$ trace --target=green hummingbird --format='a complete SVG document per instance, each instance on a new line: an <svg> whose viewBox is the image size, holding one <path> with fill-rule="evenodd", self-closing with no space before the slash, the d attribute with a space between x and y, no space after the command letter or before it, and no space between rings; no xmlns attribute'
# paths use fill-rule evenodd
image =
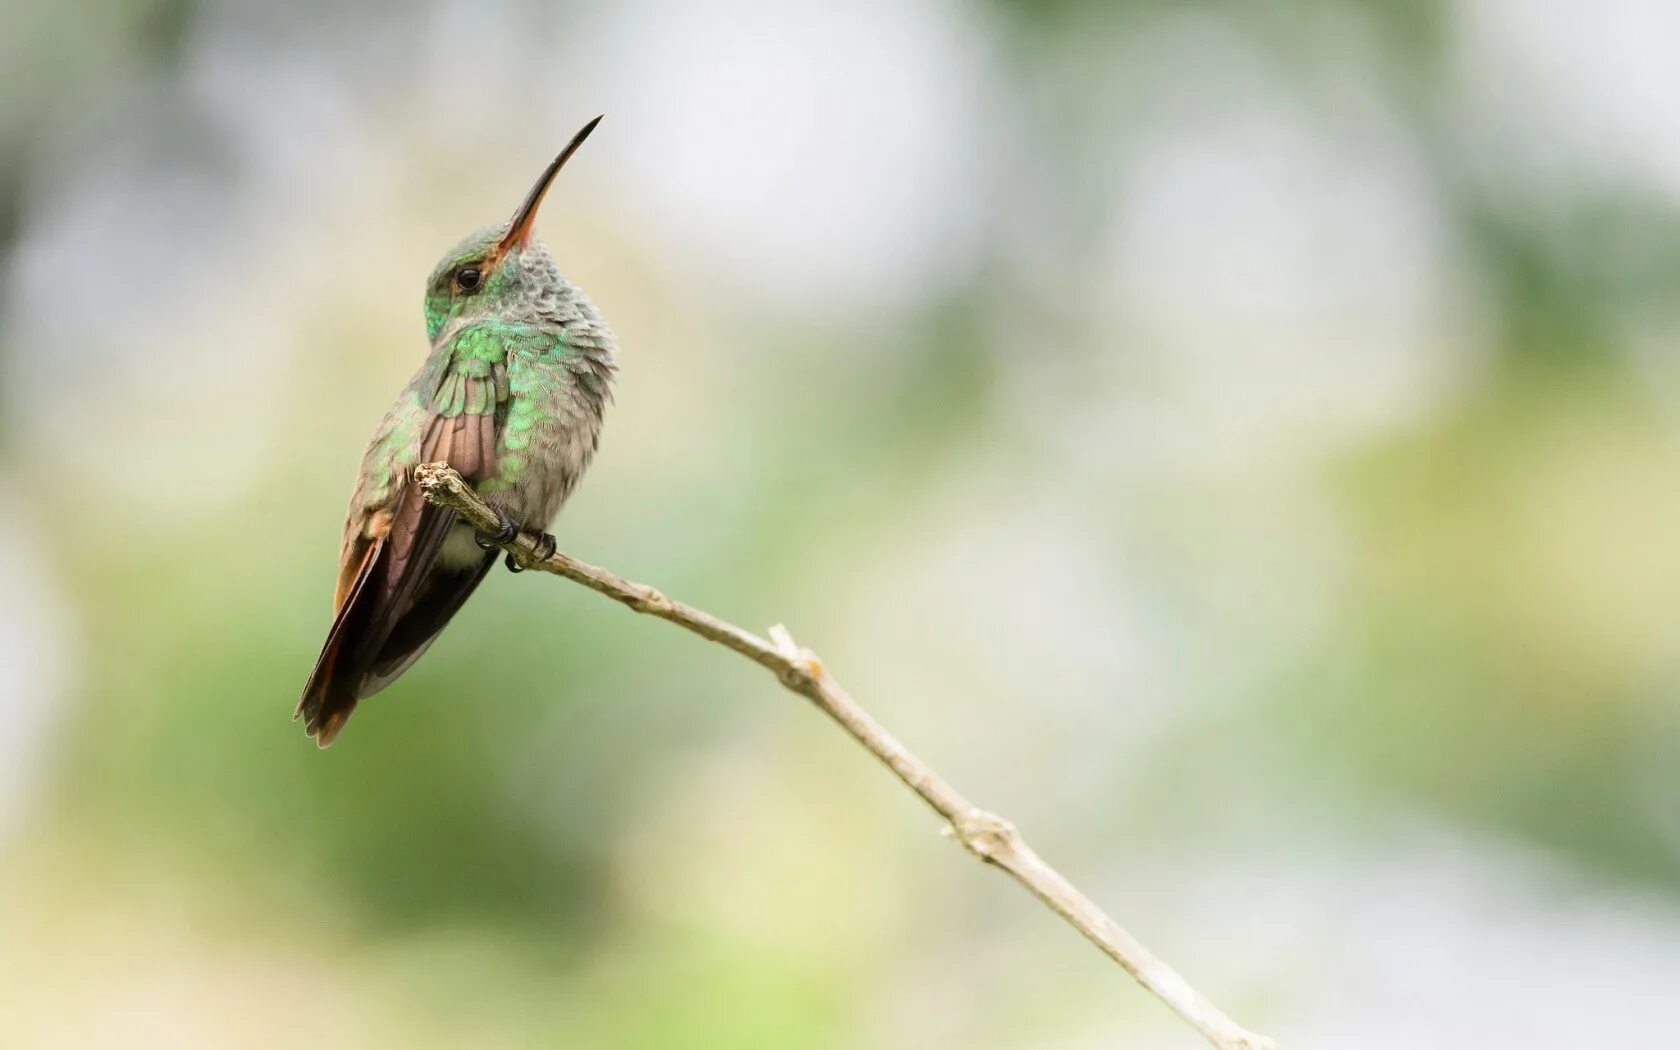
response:
<svg viewBox="0 0 1680 1050"><path fill-rule="evenodd" d="M545 531L593 458L616 367L614 335L590 301L560 273L546 248L531 236L536 213L555 175L600 122L599 116L584 126L543 172L507 224L473 233L443 257L428 279L423 305L431 353L377 428L366 450L348 508L331 628L293 717L304 717L307 732L323 748L331 744L360 700L387 686L420 657L494 564L496 545L529 528L551 554L555 539ZM415 466L446 461L495 509L502 526L496 535L477 535L451 511L430 505L410 481Z"/></svg>

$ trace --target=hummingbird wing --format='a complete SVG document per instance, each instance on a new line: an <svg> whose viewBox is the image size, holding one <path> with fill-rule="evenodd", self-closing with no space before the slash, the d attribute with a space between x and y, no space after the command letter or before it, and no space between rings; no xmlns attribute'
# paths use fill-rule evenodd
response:
<svg viewBox="0 0 1680 1050"><path fill-rule="evenodd" d="M401 525L404 531L393 539L389 577L397 587L386 606L394 615L360 694L363 698L384 688L419 658L493 566L496 551L473 552L477 557L464 563L439 561L440 549L458 520L454 512L428 504L411 485L404 497L407 502L393 520L393 535ZM494 470L497 422L494 411L434 417L430 425L438 430L438 447L422 455L421 462L448 461L470 484L486 479Z"/></svg>
<svg viewBox="0 0 1680 1050"><path fill-rule="evenodd" d="M458 361L452 352L434 383L428 368L415 380L425 401L417 446L404 456L404 481L394 490L389 507L351 514L342 555L334 623L297 707L309 733L323 748L332 742L358 701L382 689L416 661L485 576L494 561L494 551L466 559L438 557L456 524L455 512L432 506L406 479L407 468L422 462L446 461L472 484L495 475L497 439L505 417L508 383L504 364L478 353ZM377 455L379 437L368 455Z"/></svg>

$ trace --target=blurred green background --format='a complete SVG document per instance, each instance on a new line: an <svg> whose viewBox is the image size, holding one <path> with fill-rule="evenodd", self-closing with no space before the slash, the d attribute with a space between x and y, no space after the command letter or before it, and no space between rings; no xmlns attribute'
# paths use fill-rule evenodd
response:
<svg viewBox="0 0 1680 1050"><path fill-rule="evenodd" d="M0 51L0 815L0 1045L23 1047L1184 1048L1198 1039L1022 892L939 838L931 816L825 722L747 663L565 583L496 573L427 657L320 754L287 719L328 624L343 505L363 441L424 352L420 284L445 246L508 213L555 150L587 116L608 118L550 195L538 232L620 332L623 375L597 464L556 525L563 547L757 629L785 621L883 721L977 801L1015 818L1043 853L1238 1019L1295 1047L1578 1047L1660 1043L1680 980L1680 326L1680 10L1662 0L1197 3L967 0L312 3L12 2Z"/></svg>

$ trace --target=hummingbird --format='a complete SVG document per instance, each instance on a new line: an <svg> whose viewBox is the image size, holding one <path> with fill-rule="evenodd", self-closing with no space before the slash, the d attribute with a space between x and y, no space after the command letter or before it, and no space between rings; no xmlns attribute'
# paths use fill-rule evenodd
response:
<svg viewBox="0 0 1680 1050"><path fill-rule="evenodd" d="M527 530L552 555L555 538L545 531L593 458L616 367L615 337L591 301L561 274L546 247L532 236L536 213L556 175L602 119L598 116L583 127L548 165L507 223L475 232L445 254L428 278L423 303L430 353L379 425L364 453L345 523L331 628L294 714L322 749L332 743L359 702L390 684L422 655L494 565L497 546ZM494 534L478 535L450 510L428 504L411 480L416 465L447 461L496 512L500 527ZM520 570L510 555L506 567Z"/></svg>

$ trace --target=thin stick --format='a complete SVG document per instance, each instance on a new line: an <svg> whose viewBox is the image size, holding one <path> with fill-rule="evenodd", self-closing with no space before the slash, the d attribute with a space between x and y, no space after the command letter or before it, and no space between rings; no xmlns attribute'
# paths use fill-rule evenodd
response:
<svg viewBox="0 0 1680 1050"><path fill-rule="evenodd" d="M1275 1050L1275 1043L1236 1024L1033 851L1009 821L977 807L900 743L830 676L814 653L797 645L784 626L771 627L768 641L720 618L669 597L659 591L561 553L542 559L534 539L523 533L503 546L522 566L568 578L644 614L667 620L742 655L772 672L786 688L809 699L885 765L949 824L949 832L977 858L1006 872L1080 932L1220 1050ZM445 463L418 466L414 477L428 501L454 510L467 524L484 533L495 533L500 525L491 508Z"/></svg>

